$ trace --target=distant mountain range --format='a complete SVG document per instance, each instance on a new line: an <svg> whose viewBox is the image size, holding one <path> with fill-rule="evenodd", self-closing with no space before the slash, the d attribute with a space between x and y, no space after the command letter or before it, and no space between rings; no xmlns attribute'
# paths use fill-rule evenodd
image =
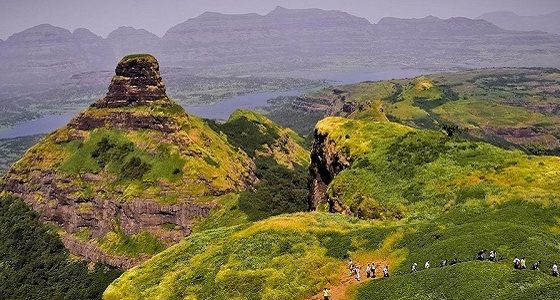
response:
<svg viewBox="0 0 560 300"><path fill-rule="evenodd" d="M46 24L40 25L15 34L0 43L0 81L4 84L62 81L73 74L110 69L124 55L132 53L152 53L159 58L163 68L180 67L197 74L228 75L269 75L290 74L301 71L373 69L394 66L415 68L444 69L504 66L560 66L560 37L542 32L526 32L505 30L487 21L464 18L441 19L431 16L420 19L384 18L376 24L344 12L315 9L288 9L279 7L266 15L251 14L231 15L208 12L171 28L161 38L145 30L128 27L120 27L103 39L85 28L72 31Z"/></svg>
<svg viewBox="0 0 560 300"><path fill-rule="evenodd" d="M560 34L560 11L557 11L546 14L535 16L521 16L509 11L499 11L485 14L479 17L478 19L482 19L493 23L502 28L510 30L530 31L535 30L557 34Z"/></svg>

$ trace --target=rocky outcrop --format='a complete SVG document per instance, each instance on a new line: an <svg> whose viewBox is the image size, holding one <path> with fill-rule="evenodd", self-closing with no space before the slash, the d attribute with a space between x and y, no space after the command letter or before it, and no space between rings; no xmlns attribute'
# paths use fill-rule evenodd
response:
<svg viewBox="0 0 560 300"><path fill-rule="evenodd" d="M53 173L39 173L32 172L20 177L25 179L19 179L15 176L8 177L4 185L4 189L23 199L37 211L41 212L41 220L54 223L65 229L69 233L76 233L82 228L88 228L93 237L102 237L107 233L115 229L115 221L123 232L130 235L146 230L163 237L166 242L171 243L179 241L183 237L189 235L195 220L199 218L207 217L215 204L211 202L202 204L195 203L192 199L185 199L174 205L163 205L154 200L142 199L120 202L115 199L103 199L99 196L84 197L79 194L76 187L65 183L70 182L71 178L65 178ZM168 234L163 234L159 229L163 226L173 225L174 229L170 230ZM85 174L82 179L92 181L96 181L99 175ZM107 191L99 187L95 192L96 195L104 195ZM36 198L35 195L45 195L50 201L42 201Z"/></svg>
<svg viewBox="0 0 560 300"><path fill-rule="evenodd" d="M61 239L64 245L69 251L72 254L83 258L88 261L112 266L121 269L129 269L139 264L149 257L142 256L135 258L131 258L123 256L109 255L107 254L101 249L95 245L85 242L80 241L71 235L64 235Z"/></svg>
<svg viewBox="0 0 560 300"><path fill-rule="evenodd" d="M179 127L173 119L163 116L143 115L138 115L128 112L112 112L105 115L97 116L86 113L82 113L71 121L68 126L75 129L82 130L90 130L103 127L132 130L141 129L146 129L157 130L166 133L170 133L179 130Z"/></svg>
<svg viewBox="0 0 560 300"><path fill-rule="evenodd" d="M165 86L160 73L158 62L152 55L133 55L124 57L119 63L116 69L116 74L113 78L106 97L97 102L94 106L98 108L110 108L143 105L149 104L157 100L168 99Z"/></svg>
<svg viewBox="0 0 560 300"><path fill-rule="evenodd" d="M328 186L337 174L351 165L351 158L337 150L335 142L329 139L328 134L319 132L316 128L314 135L314 141L311 153L311 163L309 169L308 186L309 190L308 205L309 210L313 211L319 209L322 205L327 205L330 212L348 213L348 209L344 207L334 199L329 198L327 191Z"/></svg>

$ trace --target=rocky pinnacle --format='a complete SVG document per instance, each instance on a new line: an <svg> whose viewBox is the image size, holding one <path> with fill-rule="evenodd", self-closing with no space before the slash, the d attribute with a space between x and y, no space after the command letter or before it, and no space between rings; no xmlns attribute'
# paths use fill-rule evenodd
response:
<svg viewBox="0 0 560 300"><path fill-rule="evenodd" d="M158 61L152 55L146 54L140 54L136 55L130 55L125 57L121 60L116 68L116 75L113 77L106 97L98 101L94 106L100 108L107 107L111 108L118 107L145 105L149 104L157 100L168 100L166 93L166 89L160 74Z"/></svg>

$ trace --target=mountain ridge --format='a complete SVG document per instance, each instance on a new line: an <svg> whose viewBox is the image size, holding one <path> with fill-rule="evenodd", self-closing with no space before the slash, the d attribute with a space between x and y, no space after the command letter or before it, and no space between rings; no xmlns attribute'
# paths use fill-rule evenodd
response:
<svg viewBox="0 0 560 300"><path fill-rule="evenodd" d="M517 64L540 65L544 59L554 65L548 54L558 50L553 46L560 43L560 38L546 33L503 31L485 21L462 18L441 19L433 17L412 20L393 18L385 18L374 24L365 19L344 12L315 9L299 10L280 8L265 15L206 13L171 27L161 38L145 30L127 27L117 28L105 38L80 30L73 32L50 25L40 25L13 35L0 45L0 66L3 82L16 83L28 80L48 82L62 78L69 73L75 74L95 70L107 70L123 56L130 53L153 53L158 56L164 67L173 66L185 67L200 72L217 72L223 75L236 74L251 74L286 73L302 70L328 68L345 65L349 68L358 68L357 61L364 61L372 68L387 65L397 65L422 68L438 68L451 69L465 65L485 67L490 66L511 66L513 61ZM443 53L437 60L421 49L432 47ZM527 39L533 40L532 46L539 51L527 52L521 42ZM458 64L456 56L461 50L467 53L464 64ZM62 55L45 57L40 54L51 51ZM95 42L95 47L88 47L81 41ZM421 36L429 36L431 40L421 41ZM449 48L449 42L462 45ZM486 55L480 55L480 49L484 49ZM216 53L212 57L206 53Z"/></svg>
<svg viewBox="0 0 560 300"><path fill-rule="evenodd" d="M560 35L560 10L558 11L531 16L520 15L510 11L499 11L487 13L480 16L476 19L485 19L505 29L514 30L537 31L547 32Z"/></svg>

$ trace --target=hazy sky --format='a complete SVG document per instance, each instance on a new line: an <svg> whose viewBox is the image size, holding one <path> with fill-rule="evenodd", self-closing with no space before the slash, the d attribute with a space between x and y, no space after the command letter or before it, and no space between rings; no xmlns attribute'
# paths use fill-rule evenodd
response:
<svg viewBox="0 0 560 300"><path fill-rule="evenodd" d="M230 13L256 12L264 15L278 5L290 8L317 8L341 10L366 18L375 23L383 16L407 17L421 17L432 15L445 18L455 16L476 17L486 12L501 10L510 10L523 15L537 15L560 9L560 0L86 0L0 0L0 38L5 39L12 34L38 24L47 23L70 29L85 27L100 35L105 36L117 27L125 25L146 29L160 36L170 27L207 11Z"/></svg>

